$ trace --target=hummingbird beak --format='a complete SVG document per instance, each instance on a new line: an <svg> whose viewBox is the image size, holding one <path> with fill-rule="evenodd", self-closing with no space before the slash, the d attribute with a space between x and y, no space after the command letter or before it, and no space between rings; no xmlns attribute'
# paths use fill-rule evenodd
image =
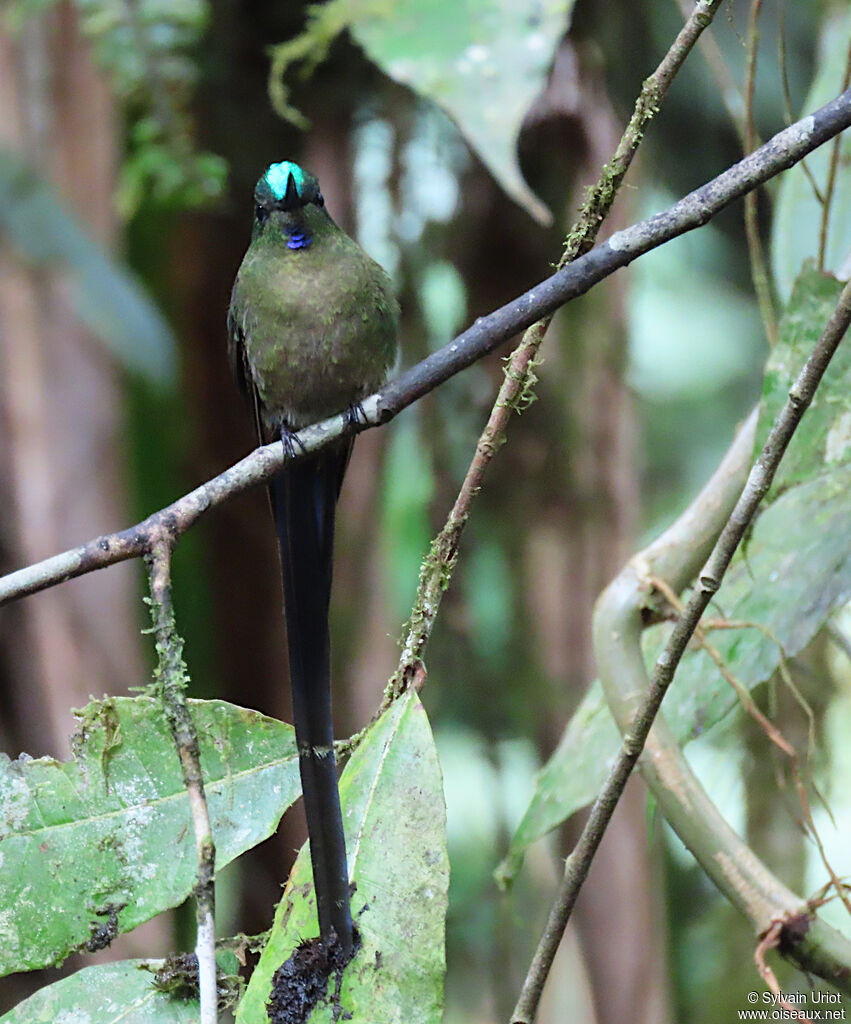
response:
<svg viewBox="0 0 851 1024"><path fill-rule="evenodd" d="M286 190L283 198L280 203L281 208L286 211L294 210L301 205L301 198L299 194L297 184L291 171L288 176Z"/></svg>

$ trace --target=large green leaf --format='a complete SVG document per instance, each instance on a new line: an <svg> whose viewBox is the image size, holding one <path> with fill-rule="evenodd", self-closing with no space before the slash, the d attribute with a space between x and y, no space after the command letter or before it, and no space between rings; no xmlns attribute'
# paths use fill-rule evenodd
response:
<svg viewBox="0 0 851 1024"><path fill-rule="evenodd" d="M544 224L552 220L548 210L527 185L518 164L517 143L522 121L537 95L543 90L559 40L566 30L575 0L531 0L519 5L506 0L399 0L393 6L380 0L332 0L310 7L311 17L303 34L273 48L271 91L279 113L305 128L304 117L290 105L282 77L294 62L304 62L308 71L326 57L332 39L347 28L371 59L389 76L442 108L456 123L464 137L508 195Z"/></svg>
<svg viewBox="0 0 851 1024"><path fill-rule="evenodd" d="M818 256L822 214L822 207L801 163L793 167L782 175L778 200L772 228L771 260L777 286L784 300L788 298L803 261ZM833 13L824 18L817 63L818 73L803 106L805 113L816 109L831 100L842 91L847 58L848 40L851 35L851 11L847 4L835 4ZM851 157L851 133L845 132L835 140L839 147L839 163L831 209L825 256L825 267L844 277L848 277L849 239L851 235L851 175L847 172ZM819 148L806 158L806 166L824 195L834 143Z"/></svg>
<svg viewBox="0 0 851 1024"><path fill-rule="evenodd" d="M157 383L171 382L174 376L176 343L173 333L153 301L130 271L112 257L86 233L52 188L14 152L0 147L0 236L10 242L19 256L30 265L54 269L66 275L77 312L83 321L128 368Z"/></svg>
<svg viewBox="0 0 851 1024"><path fill-rule="evenodd" d="M771 677L784 654L790 657L802 650L822 627L829 615L851 597L851 341L846 338L839 348L785 454L777 476L748 541L734 559L709 614L758 624L749 629L712 631L709 639L739 681L749 689ZM835 307L841 284L809 267L801 273L780 326L780 341L767 363L756 443L758 452L797 375ZM738 701L705 652L694 649L684 658L664 707L667 718L682 742L697 735L721 719ZM645 636L648 658L655 658L670 627L660 627Z"/></svg>
<svg viewBox="0 0 851 1024"><path fill-rule="evenodd" d="M66 978L42 989L0 1018L0 1024L108 1024L199 1024L198 1002L185 1002L160 993L153 986L152 974L144 968L145 960L130 960L85 968Z"/></svg>
<svg viewBox="0 0 851 1024"><path fill-rule="evenodd" d="M851 463L851 346L846 338L839 346L824 377L783 458L781 471L763 505L763 510L792 486L821 478ZM781 325L781 343L771 356L766 366L755 445L755 455L762 449L772 424L786 402L790 386L813 349L836 305L842 285L831 275L818 272L808 263L801 272Z"/></svg>
<svg viewBox="0 0 851 1024"><path fill-rule="evenodd" d="M744 549L738 553L712 606L710 614L756 625L744 629L712 631L709 638L739 681L750 690L773 675L783 656L794 656L810 642L832 612L851 599L851 338L842 343L785 455L775 482ZM506 880L516 872L525 847L590 801L599 789L621 742L599 688L595 683L570 722L555 753L539 775L534 797L511 843L509 857L501 869ZM833 311L841 286L836 280L807 267L800 275L780 326L780 340L766 368L757 437L759 449L794 380ZM720 721L737 703L737 696L704 650L690 649L683 659L664 705L665 716L682 744ZM643 644L648 667L660 653L671 627L663 624L644 632Z"/></svg>
<svg viewBox="0 0 851 1024"><path fill-rule="evenodd" d="M557 44L567 27L574 0L531 0L520 5L509 0L442 0L400 0L390 7L367 3L365 13L351 24L352 35L386 74L441 106L459 126L461 132L506 192L538 219L547 223L550 215L522 178L515 149L521 123L535 97L544 87Z"/></svg>
<svg viewBox="0 0 851 1024"><path fill-rule="evenodd" d="M377 722L346 768L340 786L351 875L356 885L352 906L363 945L344 973L340 995L343 1018L359 1024L437 1024L441 1021L445 964L444 933L448 894L448 864L441 774L427 717L415 692L402 696ZM266 1006L274 973L300 941L319 932L307 846L301 851L275 915L273 930L237 1012L237 1024L267 1024ZM332 1005L320 1004L310 1016L311 1024L336 1020Z"/></svg>
<svg viewBox="0 0 851 1024"><path fill-rule="evenodd" d="M174 744L158 703L149 697L111 699L91 705L80 713L80 731L74 739L75 760L68 762L26 757L0 763L0 974L53 964L89 941L94 930L109 926L111 907L122 932L185 900L195 884L197 865L189 805ZM272 834L283 812L300 793L295 742L291 727L260 714L219 701L191 701L191 709L200 740L201 760L219 868Z"/></svg>

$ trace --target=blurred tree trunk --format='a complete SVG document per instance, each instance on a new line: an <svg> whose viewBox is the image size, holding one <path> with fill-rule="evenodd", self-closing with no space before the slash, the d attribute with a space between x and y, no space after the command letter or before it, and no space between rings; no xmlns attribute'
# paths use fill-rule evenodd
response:
<svg viewBox="0 0 851 1024"><path fill-rule="evenodd" d="M120 377L102 345L75 319L59 268L26 266L0 239L0 490L9 497L0 511L0 571L8 571L58 552L103 532L128 525L128 504L124 484ZM0 620L0 662L3 748L13 757L21 750L66 758L74 723L71 709L85 705L90 695L119 694L144 681L136 569L126 564L67 583L5 609ZM93 66L89 46L80 38L72 8L63 2L47 12L28 17L19 36L0 33L0 142L27 158L40 174L55 184L62 198L105 246L114 243L117 226L112 204L116 162L116 116L106 85ZM130 936L111 950L111 958L131 955L137 940ZM156 937L149 932L143 948L150 954ZM168 930L161 922L153 929L161 938Z"/></svg>
<svg viewBox="0 0 851 1024"><path fill-rule="evenodd" d="M0 297L3 418L4 422L3 471L11 503L6 505L3 526L6 569L49 556L104 531L127 525L128 508L122 464L121 381L111 358L73 315L59 269L27 267L4 247ZM88 46L80 39L70 5L62 4L44 16L28 18L20 37L0 36L0 127L3 143L24 154L42 175L51 180L95 237L108 246L115 241L116 227L112 204L115 170L115 115L106 86L94 69ZM19 649L4 657L17 667L11 686L24 731L16 738L38 753L67 754L67 739L73 728L71 708L85 704L90 694L122 692L143 680L134 568L125 564L29 598L14 609L21 633L3 639Z"/></svg>

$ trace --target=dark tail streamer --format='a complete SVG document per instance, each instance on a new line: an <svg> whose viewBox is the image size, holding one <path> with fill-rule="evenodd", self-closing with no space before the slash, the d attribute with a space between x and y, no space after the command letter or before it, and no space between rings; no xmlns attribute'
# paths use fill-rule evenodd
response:
<svg viewBox="0 0 851 1024"><path fill-rule="evenodd" d="M320 936L327 945L336 940L346 955L352 951L353 937L347 862L333 743L330 674L329 607L331 590L336 502L351 449L347 447L326 449L317 455L288 465L270 487L281 552L292 699L301 778L319 920Z"/></svg>

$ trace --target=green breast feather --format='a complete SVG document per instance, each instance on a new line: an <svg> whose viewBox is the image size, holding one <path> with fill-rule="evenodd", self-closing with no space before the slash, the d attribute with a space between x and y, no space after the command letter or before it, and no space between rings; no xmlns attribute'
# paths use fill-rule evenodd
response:
<svg viewBox="0 0 851 1024"><path fill-rule="evenodd" d="M294 227L292 215L275 209L253 239L238 273L231 304L232 328L239 332L245 351L245 366L259 397L265 426L278 431L284 423L293 430L343 410L382 386L396 358L398 308L386 272L334 223L322 207L310 205L298 213L297 229L308 232L309 244L296 249L287 244Z"/></svg>

